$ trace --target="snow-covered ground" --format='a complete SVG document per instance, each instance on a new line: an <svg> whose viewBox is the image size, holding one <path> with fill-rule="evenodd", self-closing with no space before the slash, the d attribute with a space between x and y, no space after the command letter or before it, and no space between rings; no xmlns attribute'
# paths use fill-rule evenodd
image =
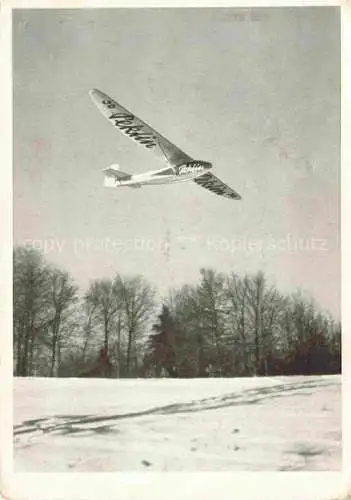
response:
<svg viewBox="0 0 351 500"><path fill-rule="evenodd" d="M16 472L82 472L139 471L143 470L160 471L265 471L294 471L341 470L341 376L336 376L215 379L131 379L127 380L83 379L14 379L14 455Z"/></svg>

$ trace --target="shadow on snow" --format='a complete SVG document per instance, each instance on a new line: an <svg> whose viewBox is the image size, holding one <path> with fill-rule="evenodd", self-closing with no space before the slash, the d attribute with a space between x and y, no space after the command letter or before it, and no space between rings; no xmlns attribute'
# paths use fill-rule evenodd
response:
<svg viewBox="0 0 351 500"><path fill-rule="evenodd" d="M307 390L325 386L338 386L338 383L330 381L306 381L294 384L281 384L269 387L261 387L223 395L207 398L192 401L188 403L178 403L161 406L130 413L100 416L98 415L59 415L52 417L33 419L25 421L21 424L14 426L14 434L18 435L36 432L49 433L49 432L63 435L92 434L104 434L119 433L118 429L115 428L114 423L120 420L141 417L149 415L165 415L181 413L200 412L233 406L252 405L262 403L269 399L276 398L286 397L293 394L301 396L308 396L313 394ZM98 423L104 423L104 425L89 427L89 424L96 424ZM107 422L113 422L108 425Z"/></svg>

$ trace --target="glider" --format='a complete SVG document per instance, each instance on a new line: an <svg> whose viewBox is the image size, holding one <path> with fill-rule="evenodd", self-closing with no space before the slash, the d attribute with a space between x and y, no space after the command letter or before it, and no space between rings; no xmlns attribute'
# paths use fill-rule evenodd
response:
<svg viewBox="0 0 351 500"><path fill-rule="evenodd" d="M240 200L241 196L210 172L213 163L200 160L195 160L189 156L144 122L101 91L94 89L89 92L96 106L112 125L119 129L122 133L167 161L168 166L161 169L133 175L120 171L118 165L113 165L103 170L105 175L104 186L109 187L120 187L125 186L133 188L139 188L144 185L162 184L186 181L193 181L199 185L219 195L236 200Z"/></svg>

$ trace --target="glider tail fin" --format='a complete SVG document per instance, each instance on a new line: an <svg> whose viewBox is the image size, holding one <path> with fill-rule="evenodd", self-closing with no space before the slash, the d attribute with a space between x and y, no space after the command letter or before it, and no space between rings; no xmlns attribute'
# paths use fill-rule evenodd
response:
<svg viewBox="0 0 351 500"><path fill-rule="evenodd" d="M132 176L131 175L126 173L119 170L119 166L117 165L111 165L111 166L103 170L104 172L104 183L105 187L115 187L116 185L116 181L123 181L130 180Z"/></svg>

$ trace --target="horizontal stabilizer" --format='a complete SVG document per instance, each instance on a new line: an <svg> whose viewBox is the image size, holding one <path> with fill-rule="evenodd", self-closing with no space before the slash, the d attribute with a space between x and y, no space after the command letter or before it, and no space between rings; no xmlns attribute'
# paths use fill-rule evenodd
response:
<svg viewBox="0 0 351 500"><path fill-rule="evenodd" d="M132 176L131 175L126 173L119 170L118 166L113 165L103 170L106 177L108 177L119 180L130 180Z"/></svg>

